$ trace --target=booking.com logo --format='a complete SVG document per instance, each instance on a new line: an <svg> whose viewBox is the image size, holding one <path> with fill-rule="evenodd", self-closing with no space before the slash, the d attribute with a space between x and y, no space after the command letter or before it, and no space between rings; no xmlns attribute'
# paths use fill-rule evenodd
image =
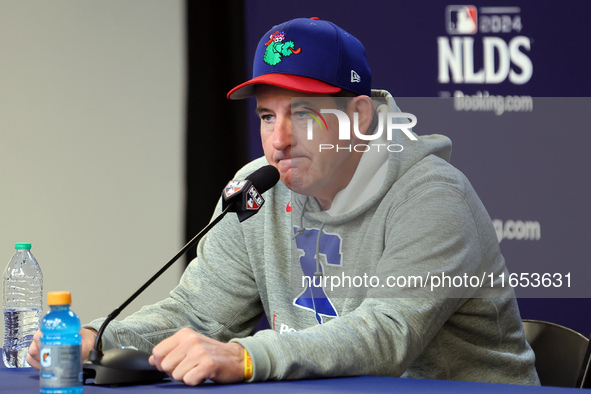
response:
<svg viewBox="0 0 591 394"><path fill-rule="evenodd" d="M410 113L400 112L378 112L376 115L378 119L378 123L375 134L364 134L359 131L358 118L358 113L353 113L353 132L356 138L363 141L375 141L381 138L385 129L387 141L393 141L393 130L400 130L411 140L416 141L417 137L409 130L417 124L417 120L416 116ZM339 140L351 140L351 122L348 115L343 111L335 109L320 109L320 113L308 107L303 108L310 112L306 113L311 117L307 120L307 139L312 141L313 137L314 122L319 125L321 132L328 131L328 126L326 121L322 114L332 114L337 116L339 128ZM402 152L403 146L399 144L370 143L362 143L360 144L341 145L327 144L319 144L319 151L328 150L343 150L359 152L366 152L370 150L378 150L385 149L391 152ZM398 123L402 119L406 121Z"/></svg>

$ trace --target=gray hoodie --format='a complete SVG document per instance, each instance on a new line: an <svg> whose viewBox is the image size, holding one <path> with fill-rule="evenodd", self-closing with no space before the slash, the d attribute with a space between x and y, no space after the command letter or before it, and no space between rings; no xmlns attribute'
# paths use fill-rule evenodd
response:
<svg viewBox="0 0 591 394"><path fill-rule="evenodd" d="M336 196L330 209L323 212L315 199L292 193L281 182L264 194L266 202L259 214L241 223L230 213L198 244L198 257L190 263L170 297L154 305L147 306L122 321L113 321L103 337L104 348L130 344L146 351L181 328L187 326L220 341L236 341L243 345L252 357L254 367L253 380L286 379L364 375L380 375L524 384L539 384L532 351L525 340L519 311L511 289L499 281L507 272L490 217L465 176L448 163L452 141L441 135L423 136L414 142L398 130L381 148L365 153L350 184ZM235 179L241 179L268 162L262 157L241 168ZM385 91L372 92L388 102L383 111L400 112L391 96ZM264 312L272 328L249 336ZM387 143L404 146L401 152L388 152ZM96 320L89 325L97 330L102 320ZM448 286L440 285L444 277L449 278Z"/></svg>

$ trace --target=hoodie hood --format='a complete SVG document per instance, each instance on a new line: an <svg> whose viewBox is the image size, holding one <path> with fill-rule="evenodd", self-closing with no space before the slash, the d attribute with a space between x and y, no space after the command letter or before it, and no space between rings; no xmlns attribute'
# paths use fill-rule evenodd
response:
<svg viewBox="0 0 591 394"><path fill-rule="evenodd" d="M305 215L310 219L326 223L336 224L348 221L363 213L370 207L381 200L397 181L411 168L423 159L430 155L435 155L448 162L451 154L451 141L448 137L438 134L419 136L413 133L417 140L412 140L399 129L395 129L392 134L392 139L388 140L385 130L379 139L372 141L368 141L369 150L364 153L354 174L348 185L336 195L330 209L323 211L320 206L314 198L292 193L292 203L302 216ZM398 106L390 93L384 90L372 90L372 98L379 113L398 113L403 112ZM407 118L394 119L398 124L409 123Z"/></svg>

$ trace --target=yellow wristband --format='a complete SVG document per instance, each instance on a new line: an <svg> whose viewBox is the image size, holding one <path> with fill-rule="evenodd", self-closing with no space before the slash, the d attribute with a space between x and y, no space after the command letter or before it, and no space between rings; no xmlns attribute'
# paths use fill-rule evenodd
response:
<svg viewBox="0 0 591 394"><path fill-rule="evenodd" d="M248 379L252 378L253 372L253 367L252 360L249 354L245 348L244 350L244 380L248 380Z"/></svg>

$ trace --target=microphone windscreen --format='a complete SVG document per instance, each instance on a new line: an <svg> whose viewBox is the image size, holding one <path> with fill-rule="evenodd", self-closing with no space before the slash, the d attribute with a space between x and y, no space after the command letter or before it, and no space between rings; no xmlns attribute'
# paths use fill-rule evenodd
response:
<svg viewBox="0 0 591 394"><path fill-rule="evenodd" d="M275 185L279 180L280 177L279 172L273 165L267 165L262 167L255 171L246 178L246 180L250 180L258 192L261 194L265 192Z"/></svg>

